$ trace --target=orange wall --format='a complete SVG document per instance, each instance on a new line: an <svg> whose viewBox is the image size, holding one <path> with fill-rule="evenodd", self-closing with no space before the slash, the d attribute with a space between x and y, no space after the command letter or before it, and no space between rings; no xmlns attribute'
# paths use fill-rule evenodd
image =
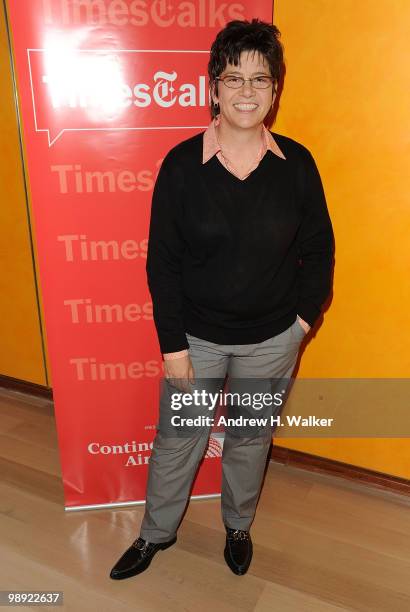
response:
<svg viewBox="0 0 410 612"><path fill-rule="evenodd" d="M410 377L410 306L409 259L410 211L408 202L409 142L408 31L410 20L410 2L403 0L275 0L274 7L274 22L282 33L287 69L279 113L273 129L305 144L313 154L320 170L334 227L336 243L336 259L333 300L316 337L309 342L302 356L298 377L377 378ZM410 478L410 445L408 439L297 439L276 440L279 445L401 476ZM371 406L361 406L370 419L384 420L386 412L380 410L372 413ZM392 409L386 406L388 417Z"/></svg>
<svg viewBox="0 0 410 612"><path fill-rule="evenodd" d="M0 259L0 336L1 340L0 361L0 374L44 385L48 384L44 362L39 313L36 296L35 279L31 248L29 227L18 134L17 120L14 100L6 26L3 12L0 8L0 130L1 134L0 145L0 218L1 236Z"/></svg>

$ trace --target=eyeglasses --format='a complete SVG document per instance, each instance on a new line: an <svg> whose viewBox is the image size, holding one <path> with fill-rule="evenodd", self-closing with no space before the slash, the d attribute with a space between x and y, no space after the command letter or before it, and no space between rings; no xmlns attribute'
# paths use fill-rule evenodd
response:
<svg viewBox="0 0 410 612"><path fill-rule="evenodd" d="M265 89L271 86L273 82L273 78L268 76L259 76L248 79L244 79L243 77L235 76L227 76L221 78L217 76L216 80L221 81L229 88L235 89L239 89L244 85L245 81L249 81L252 87L256 89Z"/></svg>

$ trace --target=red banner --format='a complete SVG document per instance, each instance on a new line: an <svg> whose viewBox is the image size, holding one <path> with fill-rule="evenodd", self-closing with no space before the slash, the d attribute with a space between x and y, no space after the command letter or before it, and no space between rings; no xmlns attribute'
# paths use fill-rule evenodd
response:
<svg viewBox="0 0 410 612"><path fill-rule="evenodd" d="M217 33L230 20L258 17L271 23L273 3L267 0L236 2L201 0L169 3L163 0L8 0L8 16L11 31L30 191L31 215L37 250L64 487L66 509L122 504L144 501L148 462L158 416L158 396L163 367L152 315L152 306L145 271L150 208L153 187L163 157L173 145L205 129L210 122L207 68L209 48ZM213 435L195 483L193 495L217 494L220 490L220 462L222 439Z"/></svg>

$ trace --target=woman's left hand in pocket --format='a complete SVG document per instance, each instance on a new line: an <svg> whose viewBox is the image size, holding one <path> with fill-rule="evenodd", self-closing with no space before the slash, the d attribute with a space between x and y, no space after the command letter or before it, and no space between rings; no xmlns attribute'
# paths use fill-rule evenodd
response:
<svg viewBox="0 0 410 612"><path fill-rule="evenodd" d="M311 327L311 326L298 315L297 316L298 320L303 329L304 329L306 334L310 331Z"/></svg>

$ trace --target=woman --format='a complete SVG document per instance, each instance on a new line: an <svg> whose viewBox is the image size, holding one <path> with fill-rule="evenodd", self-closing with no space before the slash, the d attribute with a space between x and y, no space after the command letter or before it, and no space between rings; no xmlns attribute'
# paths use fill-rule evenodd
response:
<svg viewBox="0 0 410 612"><path fill-rule="evenodd" d="M231 391L248 378L259 382L291 378L302 340L316 322L330 290L333 255L333 232L319 175L313 158L305 147L291 139L269 131L263 123L274 105L283 65L283 51L276 26L255 20L229 22L213 42L208 66L212 119L207 129L170 149L162 164L153 194L147 263L148 282L153 301L154 319L163 357L166 382L160 399L160 421L150 460L145 512L139 538L129 547L111 571L111 578L123 579L146 570L156 552L172 545L189 497L190 488L207 444L210 426L170 428L172 413L170 395L174 391L219 390L227 374L231 382ZM246 574L252 558L252 542L249 530L254 518L272 433L270 426L257 430L226 431L223 449L221 508L226 531L225 561L236 575ZM184 409L185 416L210 415L209 405Z"/></svg>

